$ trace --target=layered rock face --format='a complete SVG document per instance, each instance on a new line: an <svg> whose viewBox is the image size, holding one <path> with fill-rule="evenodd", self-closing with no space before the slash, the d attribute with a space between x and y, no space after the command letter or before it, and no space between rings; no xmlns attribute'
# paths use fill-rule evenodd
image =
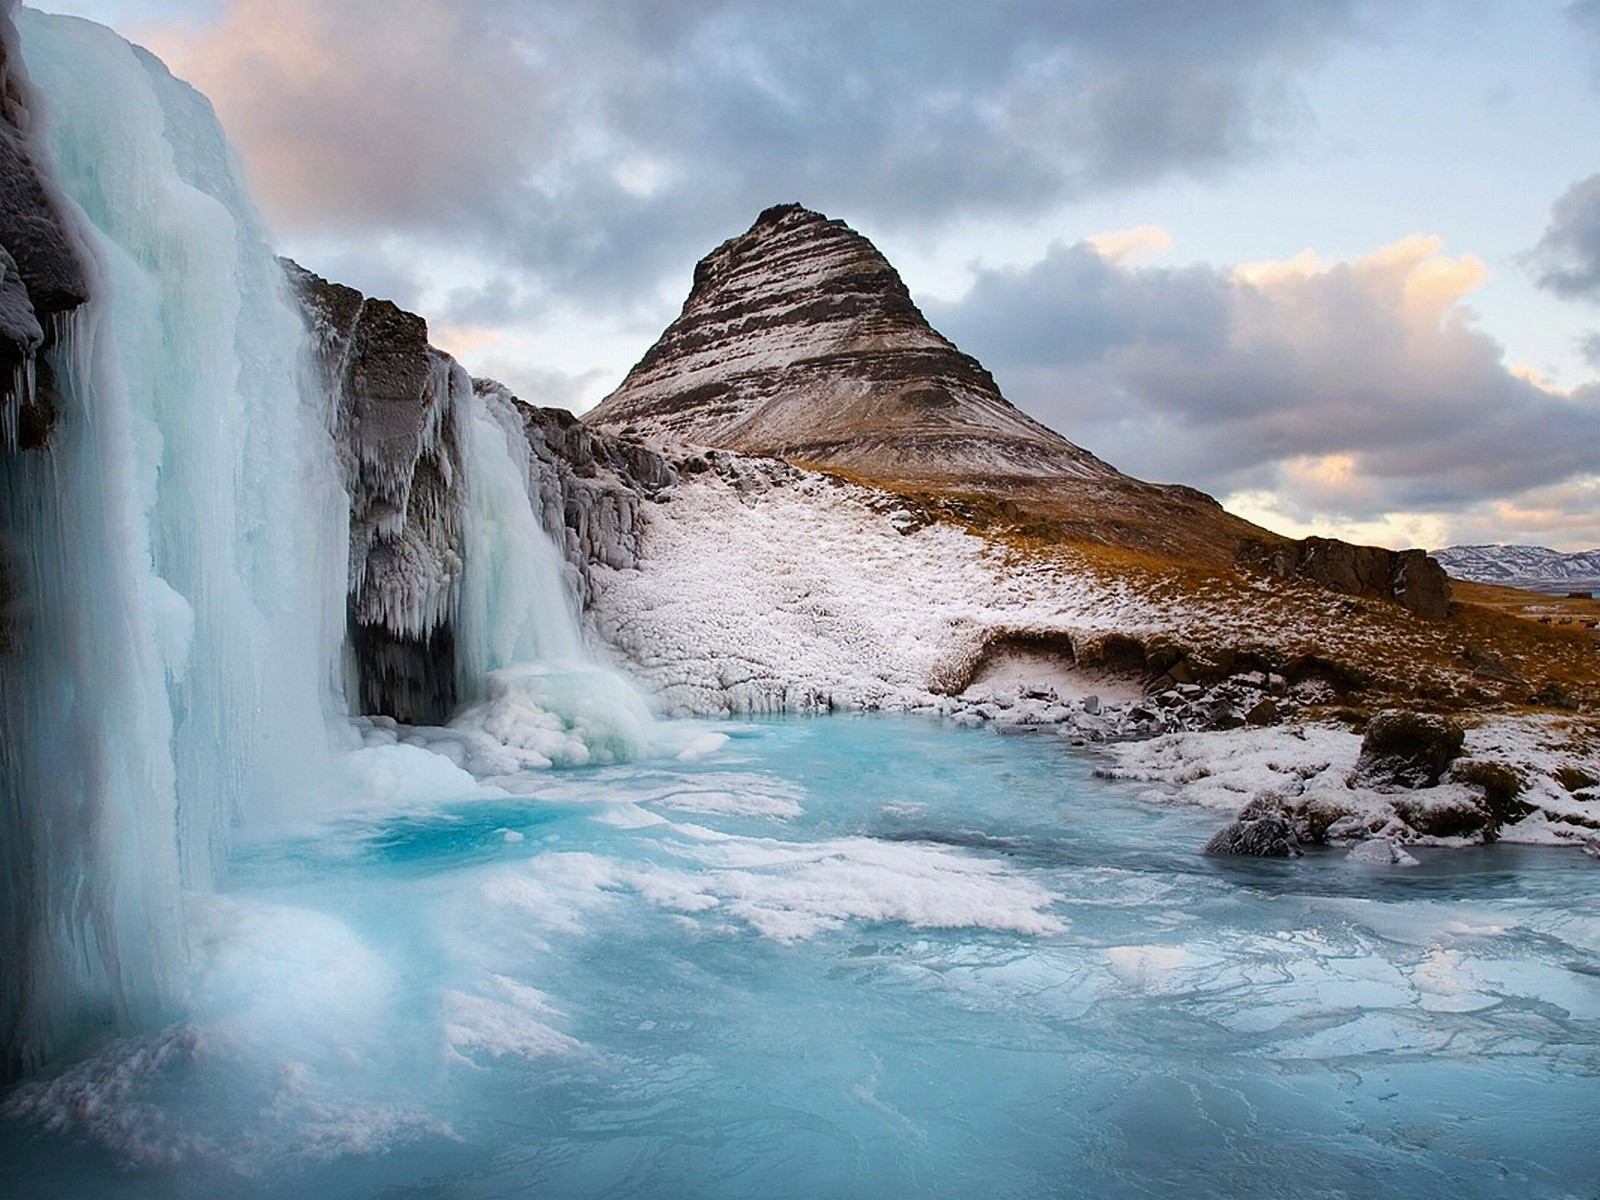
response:
<svg viewBox="0 0 1600 1200"><path fill-rule="evenodd" d="M1452 592L1444 567L1421 550L1395 551L1379 547L1354 545L1334 539L1312 537L1285 544L1248 542L1240 549L1241 562L1262 567L1280 578L1301 579L1344 594L1392 599L1424 618L1439 619L1448 615Z"/></svg>
<svg viewBox="0 0 1600 1200"><path fill-rule="evenodd" d="M452 357L430 346L424 319L316 275L285 259L285 269L305 311L334 408L333 428L351 508L348 617L359 709L417 725L447 721L459 701L455 624L460 591L468 500L464 454L464 407L477 397L498 397L522 417L530 453L526 476L545 528L565 554L569 585L586 605L594 595L593 562L619 568L634 566L642 527L639 506L673 481L663 457L633 443L586 428L571 413L526 405L494 380L472 380Z"/></svg>
<svg viewBox="0 0 1600 1200"><path fill-rule="evenodd" d="M34 102L20 56L12 17L16 0L0 0L0 442L27 450L47 444L59 403L43 352L61 333L60 318L84 303L90 295L88 266L64 219L62 206L30 144Z"/></svg>
<svg viewBox="0 0 1600 1200"><path fill-rule="evenodd" d="M747 233L727 241L699 262L684 310L613 394L585 417L590 424L609 431L680 438L684 441L850 470L885 481L941 483L965 479L1107 479L1115 470L1022 413L1003 398L988 371L928 326L896 271L869 241L844 224L793 204L766 209Z"/></svg>

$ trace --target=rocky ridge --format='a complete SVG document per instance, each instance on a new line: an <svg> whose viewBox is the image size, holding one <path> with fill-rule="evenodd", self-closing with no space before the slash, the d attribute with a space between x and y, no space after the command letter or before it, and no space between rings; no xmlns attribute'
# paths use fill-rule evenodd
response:
<svg viewBox="0 0 1600 1200"><path fill-rule="evenodd" d="M1433 556L1452 577L1474 582L1515 587L1527 590L1560 594L1571 591L1600 591L1600 549L1565 554L1542 546L1512 545L1462 545L1434 551Z"/></svg>

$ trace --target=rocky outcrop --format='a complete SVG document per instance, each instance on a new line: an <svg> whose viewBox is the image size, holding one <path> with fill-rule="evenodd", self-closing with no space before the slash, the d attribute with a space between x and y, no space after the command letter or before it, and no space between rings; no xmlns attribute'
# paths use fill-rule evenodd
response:
<svg viewBox="0 0 1600 1200"><path fill-rule="evenodd" d="M944 481L966 478L1110 478L1116 471L1018 410L1003 398L989 372L930 327L892 266L868 240L843 223L792 204L767 209L746 233L729 240L700 260L684 310L614 392L585 418L591 425L613 432L674 437L700 444L844 469L891 481Z"/></svg>
<svg viewBox="0 0 1600 1200"><path fill-rule="evenodd" d="M1295 824L1286 813L1277 798L1265 796L1254 799L1242 808L1235 820L1221 829L1209 839L1203 849L1205 854L1279 858L1298 857L1301 853Z"/></svg>
<svg viewBox="0 0 1600 1200"><path fill-rule="evenodd" d="M388 301L372 299L284 260L285 270L306 314L326 387L334 400L332 421L343 477L351 501L348 623L356 670L357 704L363 714L388 716L411 725L447 721L459 702L455 618L462 575L467 497L463 407L477 395L509 404L522 418L530 453L527 474L546 529L565 553L570 585L586 605L595 591L590 565L634 566L642 529L640 504L664 490L675 477L662 456L635 444L588 428L569 412L528 406L492 380L473 381L453 358L429 345L426 321Z"/></svg>
<svg viewBox="0 0 1600 1200"><path fill-rule="evenodd" d="M470 380L455 361L428 345L426 322L392 304L325 280L285 260L286 273L303 306L334 407L333 424L344 482L351 499L348 621L357 667L360 710L412 723L439 723L449 717L457 701L454 640L450 625L458 596L465 501L458 406L471 390Z"/></svg>
<svg viewBox="0 0 1600 1200"><path fill-rule="evenodd" d="M16 0L0 0L0 443L29 450L47 444L59 406L47 359L40 356L60 334L62 317L85 302L91 293L88 263L64 217L64 208L29 142L35 103L21 60L12 16Z"/></svg>
<svg viewBox="0 0 1600 1200"><path fill-rule="evenodd" d="M1347 595L1394 600L1421 617L1441 619L1448 615L1451 597L1449 578L1438 562L1421 550L1395 551L1380 547L1355 545L1335 539L1311 537L1294 542L1274 544L1252 540L1242 545L1239 555L1240 564L1263 569L1279 578L1304 580Z"/></svg>
<svg viewBox="0 0 1600 1200"><path fill-rule="evenodd" d="M1430 788L1436 786L1452 762L1460 755L1464 742L1464 732L1456 723L1438 715L1391 709L1377 713L1368 723L1351 779L1355 785L1378 788Z"/></svg>

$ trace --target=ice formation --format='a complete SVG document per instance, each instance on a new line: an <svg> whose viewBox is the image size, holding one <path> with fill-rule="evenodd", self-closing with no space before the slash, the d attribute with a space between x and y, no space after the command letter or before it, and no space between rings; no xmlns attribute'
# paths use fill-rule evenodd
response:
<svg viewBox="0 0 1600 1200"><path fill-rule="evenodd" d="M60 412L45 449L7 442L0 521L12 545L5 568L9 649L0 689L5 731L0 818L0 1075L29 1071L85 1040L152 1025L182 1008L186 907L207 891L236 831L266 828L347 802L350 790L403 791L421 752L371 728L363 741L347 724L344 695L347 563L369 572L368 555L352 553L350 501L340 471L383 465L379 421L348 430L280 264L271 252L210 104L146 53L90 22L25 13L18 20L32 85L48 100L48 121L35 123L38 156L52 167L93 277L92 300L62 322L48 357ZM618 762L645 744L651 715L629 686L590 663L563 580L563 564L540 524L522 418L496 394L478 395L461 367L441 354L430 362L433 405L420 437L466 436L462 461L441 454L438 496L394 495L384 512L361 512L361 530L375 538L422 503L452 506L439 528L458 540L438 578L393 560L405 586L357 587L357 596L404 603L381 618L417 633L453 621L462 728L446 736L503 771L559 763ZM459 767L438 758L423 775L475 787Z"/></svg>
<svg viewBox="0 0 1600 1200"><path fill-rule="evenodd" d="M62 408L48 450L9 452L3 503L24 610L14 620L15 643L0 688L6 718L4 927L0 927L0 1034L10 1071L36 1065L80 1035L144 1023L177 1003L184 888L206 888L233 825L314 798L329 761L329 709L338 644L346 511L316 390L304 387L303 331L207 102L146 55L97 25L24 13L20 20L31 77L49 100L46 147L96 275L94 300L71 317L52 359Z"/></svg>

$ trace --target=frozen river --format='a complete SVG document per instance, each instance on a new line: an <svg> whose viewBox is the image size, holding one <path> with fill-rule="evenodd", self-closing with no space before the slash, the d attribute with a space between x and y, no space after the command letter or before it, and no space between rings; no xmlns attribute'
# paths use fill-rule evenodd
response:
<svg viewBox="0 0 1600 1200"><path fill-rule="evenodd" d="M531 773L501 797L445 795L352 816L237 851L219 897L192 897L191 1018L157 1036L120 1043L58 1076L11 1091L0 1128L0 1195L33 1196L732 1197L1594 1197L1600 1184L1600 864L1575 851L1506 848L1427 853L1409 870L1356 864L1335 851L1295 861L1245 862L1201 857L1215 814L1143 804L1047 739L958 731L913 718L829 718L708 728L685 751L619 767Z"/></svg>

